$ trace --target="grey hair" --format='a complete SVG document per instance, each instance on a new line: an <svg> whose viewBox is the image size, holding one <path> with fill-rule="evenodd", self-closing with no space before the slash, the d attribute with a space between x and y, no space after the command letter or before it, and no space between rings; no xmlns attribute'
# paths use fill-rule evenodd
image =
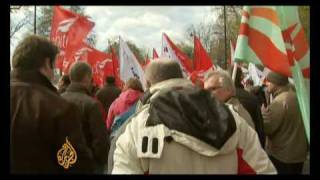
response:
<svg viewBox="0 0 320 180"><path fill-rule="evenodd" d="M89 64L80 61L73 64L70 70L70 78L71 82L81 82L86 75L90 76L88 77L92 76L92 70Z"/></svg>
<svg viewBox="0 0 320 180"><path fill-rule="evenodd" d="M180 65L176 62L172 60L165 58L160 58L155 60L154 60L148 64L145 70L145 76L146 80L151 84L149 85L153 85L159 82L170 79L175 78L183 78L182 69L181 71Z"/></svg>
<svg viewBox="0 0 320 180"><path fill-rule="evenodd" d="M235 89L235 85L230 75L227 71L221 70L215 70L210 72L206 75L205 80L206 81L212 77L214 76L218 76L219 78L219 82L222 87L225 88L230 89L235 95L236 90Z"/></svg>

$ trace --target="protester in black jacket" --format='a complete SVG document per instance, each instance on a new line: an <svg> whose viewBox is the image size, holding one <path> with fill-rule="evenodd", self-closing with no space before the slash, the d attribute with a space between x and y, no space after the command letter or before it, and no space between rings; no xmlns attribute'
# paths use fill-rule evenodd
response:
<svg viewBox="0 0 320 180"><path fill-rule="evenodd" d="M53 78L53 67L55 63L55 59L59 49L47 39L37 36L29 36L22 41L17 47L14 52L12 60L13 69L10 79L10 169L11 173L35 174L48 173L52 174L63 173L88 173L92 172L92 154L86 143L80 124L80 115L77 111L75 106L61 98L56 89L50 82Z"/></svg>
<svg viewBox="0 0 320 180"><path fill-rule="evenodd" d="M102 173L107 162L107 159L109 147L109 139L102 116L99 106L98 102L90 96L90 89L92 76L92 72L91 68L87 63L83 62L77 62L70 68L70 77L71 83L67 89L65 93L62 94L62 97L76 105L82 117L81 121L82 128L85 134L86 139L89 146L93 152L93 154L96 164L96 173Z"/></svg>

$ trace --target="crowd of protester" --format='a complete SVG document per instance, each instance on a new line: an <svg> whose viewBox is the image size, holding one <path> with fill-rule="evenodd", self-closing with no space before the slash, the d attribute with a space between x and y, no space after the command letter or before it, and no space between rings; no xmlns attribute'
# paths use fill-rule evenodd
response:
<svg viewBox="0 0 320 180"><path fill-rule="evenodd" d="M222 70L210 70L202 81L196 77L185 78L178 63L164 57L152 61L145 67L146 90L138 79L132 78L127 81L122 89L115 86L115 77L107 76L103 87L100 88L93 84L91 67L87 63L79 61L73 64L69 73L61 76L56 89L51 82L53 78L55 60L59 49L47 39L35 35L25 38L15 49L12 60L12 70L10 76L10 168L12 173L47 173L114 174L301 174L309 149L296 95L287 77L271 71L266 78L266 83L261 86L254 86L250 80L243 84L243 76L239 67L234 82L229 72ZM274 99L270 101L269 95Z"/></svg>

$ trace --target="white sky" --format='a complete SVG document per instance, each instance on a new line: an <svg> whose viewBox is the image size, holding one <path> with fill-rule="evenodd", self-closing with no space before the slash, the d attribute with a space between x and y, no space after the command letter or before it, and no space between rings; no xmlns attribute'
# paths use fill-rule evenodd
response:
<svg viewBox="0 0 320 180"><path fill-rule="evenodd" d="M210 11L210 6L85 6L84 14L90 16L92 21L95 22L95 26L93 30L97 33L97 39L96 48L103 51L108 45L107 39L110 37L120 36L125 40L129 40L135 43L140 48L149 48L149 58L152 54L152 48L155 48L160 55L162 33L165 32L172 40L175 44L181 41L186 41L186 36L185 32L188 26L192 24L196 25L201 22L215 21L215 14ZM11 47L10 54L25 33L33 29L32 24L23 28L15 35L15 39L11 41L10 47ZM10 19L14 21L18 20L24 17L26 12L20 11L19 13L11 14ZM37 13L39 13L40 6L38 6ZM33 6L29 7L34 11L33 10Z"/></svg>

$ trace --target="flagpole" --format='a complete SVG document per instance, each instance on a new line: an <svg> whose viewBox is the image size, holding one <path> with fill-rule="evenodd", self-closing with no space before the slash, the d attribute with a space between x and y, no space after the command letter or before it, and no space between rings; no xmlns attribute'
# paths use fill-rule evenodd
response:
<svg viewBox="0 0 320 180"><path fill-rule="evenodd" d="M194 44L193 42L194 46L193 52L194 50L193 55L193 70L195 67L195 33L196 33L194 29L193 32L193 36Z"/></svg>
<svg viewBox="0 0 320 180"><path fill-rule="evenodd" d="M232 79L235 83L235 79L237 70L237 64L235 61L232 73ZM232 61L232 60L231 59L231 61Z"/></svg>
<svg viewBox="0 0 320 180"><path fill-rule="evenodd" d="M161 52L161 56L163 53L163 33L162 35L162 43Z"/></svg>
<svg viewBox="0 0 320 180"><path fill-rule="evenodd" d="M119 68L121 63L120 62L121 57L120 59L120 34L119 36L119 44L118 42L119 46L118 53L119 60L118 58L119 62Z"/></svg>
<svg viewBox="0 0 320 180"><path fill-rule="evenodd" d="M225 69L227 69L227 53L226 40L227 36L226 38L226 8L224 4L224 27L225 41L225 62L224 60L225 65Z"/></svg>
<svg viewBox="0 0 320 180"><path fill-rule="evenodd" d="M36 4L34 7L34 34L36 35L37 34L36 31Z"/></svg>

